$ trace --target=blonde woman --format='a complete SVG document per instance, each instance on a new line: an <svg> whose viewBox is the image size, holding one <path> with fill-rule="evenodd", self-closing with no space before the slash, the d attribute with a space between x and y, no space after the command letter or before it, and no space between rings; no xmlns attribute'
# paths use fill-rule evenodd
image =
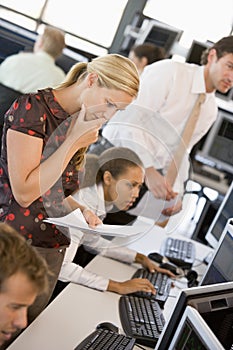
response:
<svg viewBox="0 0 233 350"><path fill-rule="evenodd" d="M124 109L137 95L139 87L139 78L136 67L128 58L115 54L109 54L95 59L88 63L78 63L72 67L65 80L61 85L54 89L50 88L39 91L33 94L25 94L15 101L5 116L5 122L2 141L2 153L0 163L0 219L13 227L44 256L53 274L50 280L50 294L36 303L29 313L29 321L35 318L43 309L46 305L54 288L62 263L65 251L70 242L69 234L65 229L42 222L49 216L62 216L77 208L77 204L70 195L78 188L78 175L87 147L97 140L99 130L103 124L112 117L117 110ZM84 210L83 214L88 223L88 210Z"/></svg>

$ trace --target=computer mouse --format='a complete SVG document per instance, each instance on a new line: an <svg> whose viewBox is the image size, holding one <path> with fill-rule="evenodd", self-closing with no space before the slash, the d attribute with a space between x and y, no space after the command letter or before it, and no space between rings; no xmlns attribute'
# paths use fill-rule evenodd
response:
<svg viewBox="0 0 233 350"><path fill-rule="evenodd" d="M101 322L103 323L99 323L96 327L96 329L101 329L99 328L103 329L110 330L114 332L118 333L119 330L117 326L110 322Z"/></svg>
<svg viewBox="0 0 233 350"><path fill-rule="evenodd" d="M165 258L160 254L156 252L150 252L152 253L148 254L148 257L152 260L156 262L161 263L163 262L163 258Z"/></svg>
<svg viewBox="0 0 233 350"><path fill-rule="evenodd" d="M165 262L166 263L162 263L161 262L160 267L168 270L172 272L173 274L178 275L182 274L183 272L175 265L174 264Z"/></svg>

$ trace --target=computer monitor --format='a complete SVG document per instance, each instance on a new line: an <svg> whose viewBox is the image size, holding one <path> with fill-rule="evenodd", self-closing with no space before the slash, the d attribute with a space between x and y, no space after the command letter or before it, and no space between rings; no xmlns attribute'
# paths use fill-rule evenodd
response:
<svg viewBox="0 0 233 350"><path fill-rule="evenodd" d="M205 272L199 284L200 285L206 285L218 283L227 282L233 281L233 219L230 219L227 223L224 229L217 247L214 252Z"/></svg>
<svg viewBox="0 0 233 350"><path fill-rule="evenodd" d="M190 306L186 306L185 311L180 321L177 329L174 335L171 343L168 350L179 350L183 349L196 350L225 350L224 348L202 317L196 309Z"/></svg>
<svg viewBox="0 0 233 350"><path fill-rule="evenodd" d="M202 42L195 40L193 40L191 46L188 51L186 58L186 62L195 64L200 65L202 53L214 43L208 42Z"/></svg>
<svg viewBox="0 0 233 350"><path fill-rule="evenodd" d="M37 34L33 31L27 30L20 26L14 24L5 20L0 19L0 62L2 62L6 57L10 55L15 54L21 51L32 51Z"/></svg>
<svg viewBox="0 0 233 350"><path fill-rule="evenodd" d="M227 193L226 193L222 202L218 209L217 213L216 213L212 222L208 229L207 234L206 232L205 238L208 243L211 247L216 248L220 239L221 236L224 228L228 220L229 219L233 217L233 180L232 182L228 189Z"/></svg>
<svg viewBox="0 0 233 350"><path fill-rule="evenodd" d="M232 145L233 139L233 114L230 112L219 108L218 115L216 120L208 134L203 146L201 150L196 152L195 159L198 161L209 166L220 170L231 176L233 175L233 149Z"/></svg>
<svg viewBox="0 0 233 350"><path fill-rule="evenodd" d="M154 350L167 350L172 342L173 338L185 311L187 305L194 307L200 314L220 342L225 349L230 349L233 344L233 334L232 330L233 318L233 282L225 282L223 283L194 287L181 290L169 318L166 322Z"/></svg>
<svg viewBox="0 0 233 350"><path fill-rule="evenodd" d="M182 30L176 28L159 21L155 20L149 20L145 19L140 31L140 35L138 37L135 42L135 45L143 44L144 42L151 43L164 48L166 54L169 55L171 49L175 42L179 41L180 38L183 32Z"/></svg>

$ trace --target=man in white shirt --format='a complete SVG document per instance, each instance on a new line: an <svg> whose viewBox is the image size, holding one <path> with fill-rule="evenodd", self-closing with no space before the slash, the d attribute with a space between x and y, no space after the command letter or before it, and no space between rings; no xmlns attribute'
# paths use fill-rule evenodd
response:
<svg viewBox="0 0 233 350"><path fill-rule="evenodd" d="M146 170L146 183L150 191L154 194L156 198L169 200L175 197L177 192L182 194L184 182L188 179L189 167L189 154L195 144L205 135L216 119L218 110L215 99L215 90L225 93L233 86L233 35L222 39L215 44L204 54L202 66L177 62L167 59L146 66L141 76L141 82L138 98L124 111L118 112L105 127L102 133L104 137L115 146L124 146L134 149L140 157ZM200 93L206 93L205 101L202 105L198 120L182 162L174 188L166 179L166 171L172 159L175 150L179 143L182 132L197 98ZM168 216L172 215L180 210L182 206L180 200L173 206L164 210L163 213ZM162 174L157 170L162 168Z"/></svg>
<svg viewBox="0 0 233 350"><path fill-rule="evenodd" d="M60 30L49 26L44 29L43 34L38 36L34 46L34 52L20 52L17 54L9 56L0 64L0 83L10 88L23 93L37 92L38 89L42 89L48 87L55 87L63 81L65 77L65 72L59 67L55 63L56 58L60 56L65 46L65 34Z"/></svg>

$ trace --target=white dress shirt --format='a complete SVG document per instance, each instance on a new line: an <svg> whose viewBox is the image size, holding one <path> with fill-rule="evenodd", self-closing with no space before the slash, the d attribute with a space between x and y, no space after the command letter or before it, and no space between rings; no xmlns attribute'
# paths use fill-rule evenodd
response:
<svg viewBox="0 0 233 350"><path fill-rule="evenodd" d="M199 93L205 92L204 67L192 64L176 62L170 59L165 59L146 66L141 76L139 93L137 99L124 110L116 113L103 129L103 136L116 146L122 146L130 148L137 152L146 168L153 167L157 169L163 169L165 174L176 147L179 143L180 136L182 132ZM179 180L176 190L180 191L184 181L187 180L189 171L189 154L194 145L205 135L217 117L217 105L214 93L206 93L206 99L201 108L201 112L190 142L187 152L184 157L179 173Z"/></svg>
<svg viewBox="0 0 233 350"><path fill-rule="evenodd" d="M8 57L1 63L0 68L0 82L6 86L22 93L38 92L37 90L49 87L55 87L63 81L65 77L65 72L61 68L56 65L53 57L43 51L35 52L21 52L18 54L12 55Z"/></svg>
<svg viewBox="0 0 233 350"><path fill-rule="evenodd" d="M115 246L111 241L104 238L97 234L82 233L80 230L70 229L71 243L69 247L66 251L59 277L59 280L66 282L71 282L81 284L93 288L104 291L106 290L110 280L86 270L80 266L72 262L80 244L83 244L87 250L92 251L101 255L118 260L123 262L130 263L134 262L137 252L133 250L123 247ZM106 209L104 199L104 194L102 184L101 184L86 188L80 189L73 197L81 204L87 207L93 211L102 219L106 216Z"/></svg>

